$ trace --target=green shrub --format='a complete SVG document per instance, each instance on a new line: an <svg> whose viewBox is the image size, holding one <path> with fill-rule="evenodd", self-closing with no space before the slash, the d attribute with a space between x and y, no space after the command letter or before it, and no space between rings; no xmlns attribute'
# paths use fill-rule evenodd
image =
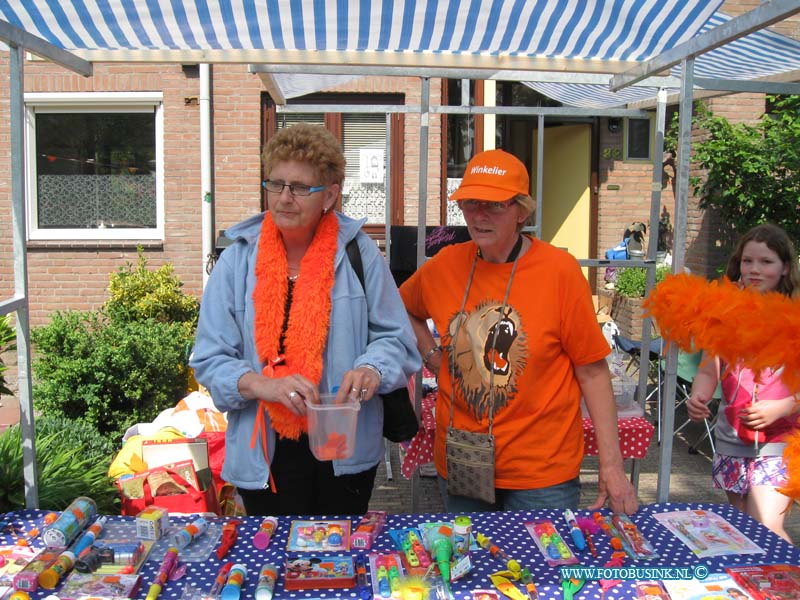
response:
<svg viewBox="0 0 800 600"><path fill-rule="evenodd" d="M622 296L640 298L645 296L647 271L645 268L633 267L621 269L617 274L615 282L615 287L616 293ZM656 284L660 283L671 271L669 266L661 265L656 268Z"/></svg>
<svg viewBox="0 0 800 600"><path fill-rule="evenodd" d="M48 325L33 330L32 338L37 348L36 358L33 362L35 407L40 413L87 421L104 435L119 436L132 424L151 421L163 410L172 406L185 395L189 380L186 350L193 338L193 329L186 323L161 322L153 320L127 322L110 320L100 313L70 312L56 312Z"/></svg>
<svg viewBox="0 0 800 600"><path fill-rule="evenodd" d="M173 273L172 264L166 264L153 271L147 269L147 260L141 248L138 251L138 263L135 267L130 262L110 277L109 289L109 297L104 306L104 311L110 319L129 322L153 319L162 322L178 322L187 323L194 327L198 317L199 302L195 297L184 294L181 289L183 284Z"/></svg>
<svg viewBox="0 0 800 600"><path fill-rule="evenodd" d="M36 348L36 357L33 362L35 408L42 413L86 421L104 435L119 436L134 423L151 421L163 410L173 406L185 395L189 382L188 351L192 344L198 313L198 300L181 292L182 283L173 275L171 264L152 271L147 269L147 261L140 247L138 265L129 264L110 275L109 297L102 310L94 312L54 312L49 324L32 330L32 339Z"/></svg>
<svg viewBox="0 0 800 600"><path fill-rule="evenodd" d="M57 417L44 416L36 421L36 452L37 456L39 503L42 508L50 510L63 510L77 497L82 495L90 497L97 503L99 511L105 513L118 512L118 494L112 480L107 477L107 470L113 455L110 443L88 424L73 422ZM21 434L19 426L15 425L6 430L0 437L0 513L25 508L23 467Z"/></svg>

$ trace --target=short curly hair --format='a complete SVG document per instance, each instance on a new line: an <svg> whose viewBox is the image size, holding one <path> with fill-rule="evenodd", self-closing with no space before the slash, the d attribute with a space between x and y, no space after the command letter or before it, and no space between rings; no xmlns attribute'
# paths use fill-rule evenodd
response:
<svg viewBox="0 0 800 600"><path fill-rule="evenodd" d="M266 173L270 173L276 163L288 161L294 161L306 163L314 169L322 184L341 184L344 179L345 169L345 159L340 142L323 126L300 123L290 127L281 129L269 140L263 152L262 157Z"/></svg>

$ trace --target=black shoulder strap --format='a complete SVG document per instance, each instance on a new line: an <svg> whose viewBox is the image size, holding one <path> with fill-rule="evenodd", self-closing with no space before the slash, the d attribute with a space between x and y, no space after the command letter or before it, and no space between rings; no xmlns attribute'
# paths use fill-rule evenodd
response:
<svg viewBox="0 0 800 600"><path fill-rule="evenodd" d="M352 267L355 272L362 287L366 291L364 278L364 274L362 260L360 250L356 239L354 238L347 244L346 249L348 257Z"/></svg>

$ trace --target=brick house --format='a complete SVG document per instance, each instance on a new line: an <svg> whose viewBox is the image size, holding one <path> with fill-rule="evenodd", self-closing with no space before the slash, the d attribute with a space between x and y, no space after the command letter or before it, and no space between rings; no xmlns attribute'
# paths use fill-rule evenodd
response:
<svg viewBox="0 0 800 600"><path fill-rule="evenodd" d="M44 216L64 218L61 208L38 207L38 221L32 221L27 242L31 325L42 325L53 310L97 308L105 299L109 273L135 258L136 246L144 247L151 265L172 262L188 293L201 294L207 259L201 252L200 110L197 65L96 63L93 77L85 78L51 63L33 59L25 63L26 107L35 114L57 114L70 106L92 104L99 112L131 111L145 116L160 129L159 167L153 177L161 178L156 206L137 218L125 236L114 235L114 227L99 219L80 237L73 235L76 225L65 227L42 225ZM221 230L263 209L260 152L272 128L292 115L276 114L262 80L244 65L222 64L212 66L213 188L216 230ZM626 160L626 123L621 127L602 116L587 120L597 154L590 171L591 217L588 252L578 258L596 258L619 241L622 231L632 221L649 221L652 160ZM392 225L415 225L417 221L419 114L407 113L392 122L392 191L395 204L391 220ZM448 223L446 195L449 163L452 167L452 126L445 117L431 117L427 177L427 223ZM419 79L368 77L303 100L353 102L420 104ZM691 197L687 233L687 265L697 272L712 273L726 252L718 242L721 223L697 208L697 200ZM735 120L757 118L765 108L763 94L739 94L712 100L712 109ZM0 226L10 239L10 152L8 120L0 124ZM327 114L324 122L353 144L372 135L368 125ZM6 243L0 253L0 292L4 298L14 294L12 245ZM9 112L9 53L0 51L0 111ZM431 79L431 105L448 102L454 95L453 82ZM726 1L722 10L735 16L758 5L757 1ZM485 117L475 116L471 135L477 140L485 139ZM775 26L783 33L799 37L797 17ZM661 201L668 214L674 215L671 187L666 184ZM370 217L369 232L378 239L383 237L383 221ZM55 150L40 160L56 166L60 158ZM480 82L473 85L476 100L489 93ZM133 175L146 167L121 165ZM36 153L29 141L29 159L36 160ZM516 125L506 122L507 132Z"/></svg>

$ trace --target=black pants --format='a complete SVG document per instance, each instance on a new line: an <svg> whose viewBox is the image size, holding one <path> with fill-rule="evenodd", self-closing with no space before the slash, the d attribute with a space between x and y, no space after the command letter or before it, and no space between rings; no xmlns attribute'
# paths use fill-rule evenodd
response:
<svg viewBox="0 0 800 600"><path fill-rule="evenodd" d="M377 470L377 465L370 469L355 474L334 476L332 461L318 461L310 451L307 435L302 435L297 441L278 438L272 463L272 471L278 494L273 494L270 489L256 490L237 488L248 516L311 515L355 515L367 512Z"/></svg>

